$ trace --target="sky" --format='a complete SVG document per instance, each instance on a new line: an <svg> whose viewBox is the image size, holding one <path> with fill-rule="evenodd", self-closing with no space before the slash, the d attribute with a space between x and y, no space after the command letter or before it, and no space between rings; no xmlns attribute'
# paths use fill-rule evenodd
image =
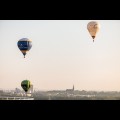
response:
<svg viewBox="0 0 120 120"><path fill-rule="evenodd" d="M30 80L33 85L34 89L45 90L64 90L72 88L74 84L75 90L86 90L109 91L120 91L120 20L0 20L0 44L1 42L0 51L0 89L13 89L18 88L22 89L21 86L21 82L26 79ZM28 53L25 58L17 46L17 41L22 38L27 38L32 40L32 47ZM91 21L97 21L100 25L100 29L95 38L95 42L93 44L92 38L89 33L87 29L87 24Z"/></svg>

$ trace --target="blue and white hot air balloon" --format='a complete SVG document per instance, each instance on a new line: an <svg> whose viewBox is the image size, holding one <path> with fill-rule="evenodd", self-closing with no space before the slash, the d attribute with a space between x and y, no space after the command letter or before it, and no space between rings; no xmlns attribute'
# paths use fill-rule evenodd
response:
<svg viewBox="0 0 120 120"><path fill-rule="evenodd" d="M32 41L27 38L23 38L19 40L17 44L18 46L18 47L24 56L24 59L26 54L31 48L32 46Z"/></svg>

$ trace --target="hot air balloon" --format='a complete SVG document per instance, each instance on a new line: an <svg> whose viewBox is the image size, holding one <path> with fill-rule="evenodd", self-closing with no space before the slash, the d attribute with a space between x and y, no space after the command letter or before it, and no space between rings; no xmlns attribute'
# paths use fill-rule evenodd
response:
<svg viewBox="0 0 120 120"><path fill-rule="evenodd" d="M31 84L29 80L23 80L21 83L21 87L23 88L26 93L27 93L27 92L31 86Z"/></svg>
<svg viewBox="0 0 120 120"><path fill-rule="evenodd" d="M92 21L87 24L87 28L92 38L93 38L93 43L94 41L94 40L98 31L99 31L100 27L101 26L97 23L99 22L93 21Z"/></svg>
<svg viewBox="0 0 120 120"><path fill-rule="evenodd" d="M17 44L18 46L18 47L23 54L25 59L25 57L26 53L31 49L32 45L32 41L27 38L23 38L19 40Z"/></svg>

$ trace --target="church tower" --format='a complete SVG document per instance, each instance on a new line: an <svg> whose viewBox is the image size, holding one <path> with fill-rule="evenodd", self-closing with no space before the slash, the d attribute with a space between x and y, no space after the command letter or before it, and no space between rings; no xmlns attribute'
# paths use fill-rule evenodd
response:
<svg viewBox="0 0 120 120"><path fill-rule="evenodd" d="M73 86L73 92L74 90L74 84Z"/></svg>

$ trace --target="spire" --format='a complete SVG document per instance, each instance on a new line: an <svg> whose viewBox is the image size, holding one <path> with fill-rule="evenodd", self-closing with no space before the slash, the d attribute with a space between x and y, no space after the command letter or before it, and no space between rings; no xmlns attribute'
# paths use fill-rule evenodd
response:
<svg viewBox="0 0 120 120"><path fill-rule="evenodd" d="M73 92L74 90L74 84L73 86Z"/></svg>

